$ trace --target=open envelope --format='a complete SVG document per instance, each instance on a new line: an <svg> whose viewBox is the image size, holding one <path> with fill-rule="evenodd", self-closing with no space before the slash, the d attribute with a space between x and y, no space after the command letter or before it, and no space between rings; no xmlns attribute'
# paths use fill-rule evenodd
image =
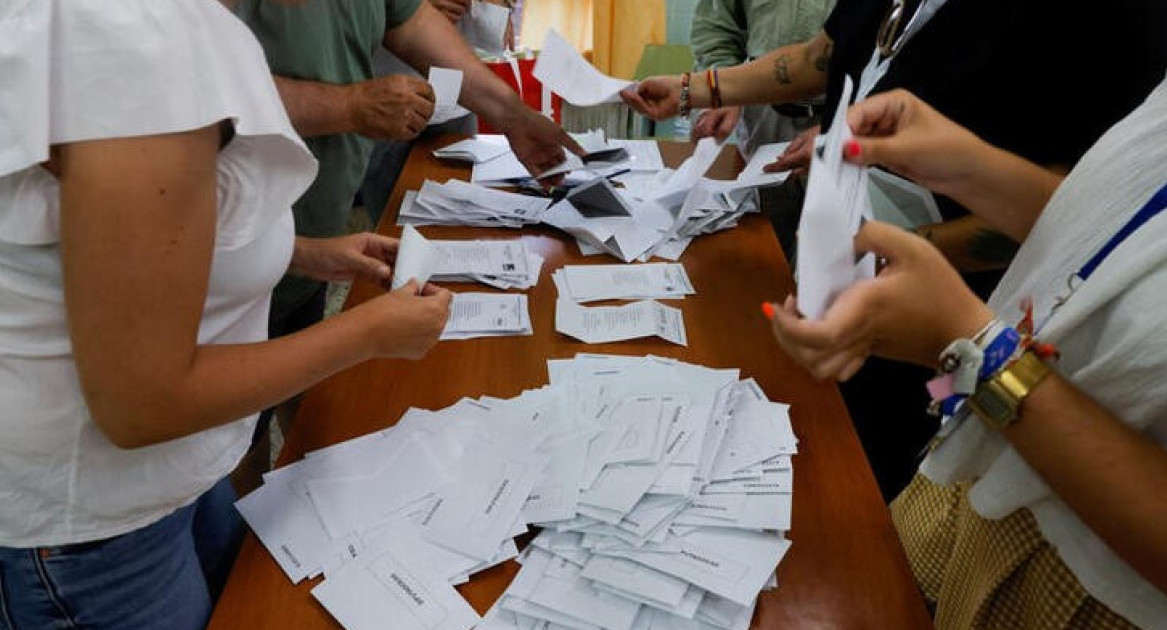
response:
<svg viewBox="0 0 1167 630"><path fill-rule="evenodd" d="M843 145L853 137L845 119L845 113L851 97L853 86L850 77L846 77L843 92L821 155L813 153L806 195L799 224L797 254L798 306L803 315L812 319L821 318L836 296L859 279L874 277L874 257L869 255L856 262L853 246L853 238L863 221L872 217L871 204L868 195L868 176L865 168L844 162L842 158Z"/></svg>

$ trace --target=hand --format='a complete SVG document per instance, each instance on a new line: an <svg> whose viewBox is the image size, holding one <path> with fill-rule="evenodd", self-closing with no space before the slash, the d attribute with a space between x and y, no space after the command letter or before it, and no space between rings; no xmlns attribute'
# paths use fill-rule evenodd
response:
<svg viewBox="0 0 1167 630"><path fill-rule="evenodd" d="M451 23L456 23L469 11L472 0L429 0L431 5L447 17Z"/></svg>
<svg viewBox="0 0 1167 630"><path fill-rule="evenodd" d="M403 75L390 75L350 85L348 109L357 133L375 139L411 140L425 129L434 110L435 96L431 86L419 78Z"/></svg>
<svg viewBox="0 0 1167 630"><path fill-rule="evenodd" d="M791 171L793 175L802 175L808 173L814 146L815 138L820 134L821 125L816 125L800 133L789 145L781 156L773 162L764 166L762 171L770 173L776 172Z"/></svg>
<svg viewBox="0 0 1167 630"><path fill-rule="evenodd" d="M388 283L391 277L391 269L389 265L395 257L399 240L367 232L335 238L317 238L297 237L289 271L323 281L338 281L351 280L358 277L377 283Z"/></svg>
<svg viewBox="0 0 1167 630"><path fill-rule="evenodd" d="M621 96L626 103L638 112L655 121L659 121L676 116L678 112L681 89L681 77L676 75L664 75L649 78L642 81L638 84L630 87L621 92Z"/></svg>
<svg viewBox="0 0 1167 630"><path fill-rule="evenodd" d="M742 114L742 108L737 106L703 110L693 127L690 139L695 142L705 137L715 137L718 142L723 142L735 129Z"/></svg>
<svg viewBox="0 0 1167 630"><path fill-rule="evenodd" d="M845 148L845 160L864 165L879 164L936 192L945 193L975 170L983 150L991 148L971 132L945 117L918 98L905 90L897 90L872 97L851 107L847 113L847 121L856 137Z"/></svg>
<svg viewBox="0 0 1167 630"><path fill-rule="evenodd" d="M855 239L856 252L872 252L887 260L887 264L875 278L857 283L840 294L820 320L813 321L800 318L794 297L788 297L784 304L774 309L772 324L774 334L785 350L817 378L848 379L859 369L870 353L936 368L939 354L955 339L970 337L994 316L988 307L972 293L938 250L922 238L892 225L871 221L863 225Z"/></svg>
<svg viewBox="0 0 1167 630"><path fill-rule="evenodd" d="M369 330L367 335L373 355L379 357L418 359L424 356L437 341L447 322L453 294L449 291L431 284L425 285L419 293L417 281L412 279L404 286L361 304L350 311L355 315L364 317Z"/></svg>
<svg viewBox="0 0 1167 630"><path fill-rule="evenodd" d="M566 160L564 148L582 157L586 152L558 124L522 104L517 104L512 115L500 128L507 137L516 156L532 175L536 176L561 164ZM555 185L561 177L544 182L549 185Z"/></svg>

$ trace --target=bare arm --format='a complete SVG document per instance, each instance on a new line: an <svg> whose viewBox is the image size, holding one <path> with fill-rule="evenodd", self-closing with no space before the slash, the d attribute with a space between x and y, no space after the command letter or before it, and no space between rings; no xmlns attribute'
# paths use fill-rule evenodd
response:
<svg viewBox="0 0 1167 630"><path fill-rule="evenodd" d="M1023 241L1051 196L1063 179L1063 175L990 145L937 112L918 98L901 89L869 98L849 109L847 120L857 137L846 158L862 164L880 164L917 182L928 189L949 196L984 220L987 224L1017 242Z"/></svg>
<svg viewBox="0 0 1167 630"><path fill-rule="evenodd" d="M448 296L418 297L396 291L295 335L259 344L198 345L197 335L206 295L215 234L217 126L195 131L155 136L76 143L59 147L64 287L71 340L83 390L94 421L116 445L129 448L166 441L229 422L279 402L328 375L375 355L417 356L432 344L444 321Z"/></svg>
<svg viewBox="0 0 1167 630"><path fill-rule="evenodd" d="M386 32L384 40L385 47L424 74L432 65L463 70L463 83L459 102L507 135L514 152L531 173L536 175L565 161L564 148L582 155L583 150L561 127L525 105L514 90L491 72L476 56L457 31L443 15L424 1L408 21Z"/></svg>
<svg viewBox="0 0 1167 630"><path fill-rule="evenodd" d="M273 76L282 101L295 130L303 137L309 137L345 133L356 133L375 139L411 139L424 130L434 108L434 93L428 83L416 77L401 75L391 75L351 84L341 85Z"/></svg>
<svg viewBox="0 0 1167 630"><path fill-rule="evenodd" d="M751 62L719 71L723 104L734 105L785 103L816 97L825 92L827 85L827 74L834 44L825 31L821 31L809 41L781 47ZM697 91L695 106L707 106L709 90L702 84Z"/></svg>

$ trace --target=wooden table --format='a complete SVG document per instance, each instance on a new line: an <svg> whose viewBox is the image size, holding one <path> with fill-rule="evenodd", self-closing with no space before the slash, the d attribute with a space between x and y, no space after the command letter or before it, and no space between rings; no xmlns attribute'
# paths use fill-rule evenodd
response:
<svg viewBox="0 0 1167 630"><path fill-rule="evenodd" d="M538 285L529 291L534 336L441 342L422 361L381 360L359 365L318 384L306 394L281 457L282 464L297 460L303 453L390 426L409 407L441 409L466 396L510 397L548 382L545 359L571 357L580 352L667 356L710 367L738 367L745 377L755 377L771 399L792 404L792 417L801 452L796 456L792 548L780 565L777 590L763 592L753 624L755 628L930 628L931 623L874 480L834 383L815 381L780 351L759 308L763 301L781 299L793 290L791 275L767 219L751 214L735 229L697 238L681 259L698 293L681 302L690 345L683 348L655 338L589 346L555 332L553 315L556 292L549 273L565 264L615 262L609 257L583 258L569 236L543 226L522 230L522 239L546 259ZM254 536L249 533L212 620L210 629L334 629L339 627L308 592L315 582L292 586ZM455 139L446 137L417 144L391 196L379 231L397 236L396 215L405 191L419 189L425 179L468 178L468 169L432 159L430 151ZM500 595L518 569L513 561L479 574L459 590L482 613ZM430 238L514 238L521 233L502 229L423 227L422 232ZM730 178L742 165L734 150L726 148L712 171L714 177ZM675 166L691 151L686 144L663 144L665 162ZM381 289L358 282L349 296L347 307L371 298ZM455 290L489 290L477 285L450 286Z"/></svg>

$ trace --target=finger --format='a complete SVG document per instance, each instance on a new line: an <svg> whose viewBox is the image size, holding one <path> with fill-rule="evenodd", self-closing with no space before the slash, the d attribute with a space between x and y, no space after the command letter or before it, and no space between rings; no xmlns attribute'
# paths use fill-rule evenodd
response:
<svg viewBox="0 0 1167 630"><path fill-rule="evenodd" d="M364 235L366 239L365 244L365 253L387 263L392 262L398 247L398 240L385 236L371 232L366 232Z"/></svg>
<svg viewBox="0 0 1167 630"><path fill-rule="evenodd" d="M353 260L353 264L356 270L370 280L378 282L391 277L391 268L384 261L372 256L360 255Z"/></svg>
<svg viewBox="0 0 1167 630"><path fill-rule="evenodd" d="M911 94L901 89L876 95L857 103L849 108L846 114L847 123L856 136L869 136L876 130L896 129L908 110Z"/></svg>
<svg viewBox="0 0 1167 630"><path fill-rule="evenodd" d="M736 126L736 120L730 116L723 116L717 126L717 136L719 141L724 141L734 130Z"/></svg>
<svg viewBox="0 0 1167 630"><path fill-rule="evenodd" d="M812 370L813 374L821 379L832 378L840 380L845 370L858 359L865 355L862 344L856 344L834 354L821 358Z"/></svg>
<svg viewBox="0 0 1167 630"><path fill-rule="evenodd" d="M649 108L647 104L635 88L634 85L620 92L620 95L627 105L643 114L647 114Z"/></svg>
<svg viewBox="0 0 1167 630"><path fill-rule="evenodd" d="M779 159L774 161L763 166L763 172L770 173L782 172L788 170L788 169L781 159Z"/></svg>
<svg viewBox="0 0 1167 630"><path fill-rule="evenodd" d="M413 90L416 95L432 104L436 102L436 95L431 84L423 80L414 78L416 82Z"/></svg>
<svg viewBox="0 0 1167 630"><path fill-rule="evenodd" d="M877 221L866 221L857 233L853 242L856 253L873 253L877 256L887 259L889 267L910 257L913 248L923 240L918 236L897 226Z"/></svg>
<svg viewBox="0 0 1167 630"><path fill-rule="evenodd" d="M410 278L406 283L397 289L392 291L392 293L408 296L414 296L418 295L420 291L417 280L414 278Z"/></svg>
<svg viewBox="0 0 1167 630"><path fill-rule="evenodd" d="M839 373L838 378L839 381L847 381L859 371L865 363L866 359L866 356L857 356Z"/></svg>

